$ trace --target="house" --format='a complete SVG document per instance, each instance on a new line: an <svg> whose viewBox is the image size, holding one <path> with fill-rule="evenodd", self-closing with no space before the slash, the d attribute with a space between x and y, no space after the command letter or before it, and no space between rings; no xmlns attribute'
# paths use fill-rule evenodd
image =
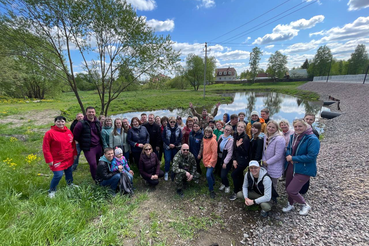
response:
<svg viewBox="0 0 369 246"><path fill-rule="evenodd" d="M255 80L262 80L271 79L271 76L267 73L258 73L256 77L255 76Z"/></svg>
<svg viewBox="0 0 369 246"><path fill-rule="evenodd" d="M295 70L291 70L287 73L289 73L290 78L295 79L303 79L308 78L308 74L307 69L293 69Z"/></svg>
<svg viewBox="0 0 369 246"><path fill-rule="evenodd" d="M237 76L237 73L235 69L230 67L226 68L220 68L216 69L216 77L215 81L224 81L222 82L228 81L232 81L236 80Z"/></svg>

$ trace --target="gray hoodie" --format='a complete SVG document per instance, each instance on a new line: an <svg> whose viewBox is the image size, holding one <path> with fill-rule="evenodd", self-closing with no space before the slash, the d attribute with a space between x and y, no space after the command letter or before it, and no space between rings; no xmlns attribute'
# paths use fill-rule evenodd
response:
<svg viewBox="0 0 369 246"><path fill-rule="evenodd" d="M272 194L272 182L270 178L268 177L263 178L267 173L266 169L265 169L262 167L261 166L259 173L257 184L263 179L264 192L264 196L258 197L260 198L255 199L255 203L258 204L268 202L271 200ZM248 188L249 186L247 176L247 172L244 177L243 190L243 194L246 199L248 196ZM254 178L252 174L250 172L251 179L254 180Z"/></svg>

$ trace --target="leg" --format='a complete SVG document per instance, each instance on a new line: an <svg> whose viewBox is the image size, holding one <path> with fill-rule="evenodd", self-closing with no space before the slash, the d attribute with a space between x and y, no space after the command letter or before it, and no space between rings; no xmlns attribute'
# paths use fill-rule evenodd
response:
<svg viewBox="0 0 369 246"><path fill-rule="evenodd" d="M130 155L129 151L128 151L124 153L124 156L129 163L129 159Z"/></svg>
<svg viewBox="0 0 369 246"><path fill-rule="evenodd" d="M200 164L201 159L199 159L196 157L195 156L196 159L197 171L201 176L202 172Z"/></svg>
<svg viewBox="0 0 369 246"><path fill-rule="evenodd" d="M260 204L258 204L262 207L260 208L266 212L269 212L271 210L272 206L270 202L271 201L267 202L265 202ZM262 196L257 193L253 191L249 191L248 194L248 198L251 199L256 199Z"/></svg>
<svg viewBox="0 0 369 246"><path fill-rule="evenodd" d="M171 151L170 149L168 150L165 149L164 151L165 165L165 171L166 173L169 172L170 168L171 155Z"/></svg>
<svg viewBox="0 0 369 246"><path fill-rule="evenodd" d="M288 198L289 202L291 205L295 202L299 203L300 204L305 204L305 200L304 199L299 192L304 184L310 179L310 176L299 174L295 174L293 178L286 189L287 195L288 193Z"/></svg>
<svg viewBox="0 0 369 246"><path fill-rule="evenodd" d="M138 168L139 158L140 160L140 154L142 153L138 152L132 152L132 153L134 160L135 163Z"/></svg>
<svg viewBox="0 0 369 246"><path fill-rule="evenodd" d="M277 190L277 187L279 178L271 178L273 186L274 186L275 190Z"/></svg>
<svg viewBox="0 0 369 246"><path fill-rule="evenodd" d="M164 172L161 170L159 170L159 173L158 178L160 178L164 177Z"/></svg>
<svg viewBox="0 0 369 246"><path fill-rule="evenodd" d="M74 161L72 169L74 171L76 170L79 162L79 159L81 151L79 143L76 144L77 153L77 157Z"/></svg>
<svg viewBox="0 0 369 246"><path fill-rule="evenodd" d="M73 182L73 166L70 166L70 167L64 170L65 175L65 179L68 185L71 185Z"/></svg>
<svg viewBox="0 0 369 246"><path fill-rule="evenodd" d="M182 190L183 188L183 181L186 180L186 175L183 173L177 173L175 176L174 181L176 185L176 189L178 190Z"/></svg>
<svg viewBox="0 0 369 246"><path fill-rule="evenodd" d="M214 190L213 185L214 187L214 177L213 172L214 168L212 167L207 167L206 170L206 176L208 184L209 191L213 191Z"/></svg>
<svg viewBox="0 0 369 246"><path fill-rule="evenodd" d="M96 180L96 176L97 164L98 160L102 155L102 153L101 146L93 146L95 147L91 147L89 151L84 151L84 154L90 166L90 170L93 180ZM97 157L98 156L100 157Z"/></svg>
<svg viewBox="0 0 369 246"><path fill-rule="evenodd" d="M50 184L50 188L49 191L56 191L56 188L60 181L63 175L63 171L53 171L54 175L52 179Z"/></svg>
<svg viewBox="0 0 369 246"><path fill-rule="evenodd" d="M238 194L237 193L242 190L243 178L243 172L246 167L246 165L238 164L237 168L235 169L234 170L231 175L233 180L234 186L234 193Z"/></svg>
<svg viewBox="0 0 369 246"><path fill-rule="evenodd" d="M222 184L223 184L227 187L229 187L229 183L228 176L229 170L231 169L231 165L229 162L226 167L226 168L221 167L221 176Z"/></svg>
<svg viewBox="0 0 369 246"><path fill-rule="evenodd" d="M120 179L120 173L118 173L116 174L108 180L104 180L99 184L102 186L110 186L111 190L115 193L117 187Z"/></svg>

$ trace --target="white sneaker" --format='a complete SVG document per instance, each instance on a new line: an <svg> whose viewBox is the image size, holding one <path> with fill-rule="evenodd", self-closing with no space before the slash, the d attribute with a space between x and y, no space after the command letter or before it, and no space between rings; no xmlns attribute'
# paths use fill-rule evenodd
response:
<svg viewBox="0 0 369 246"><path fill-rule="evenodd" d="M55 191L50 191L48 194L49 199L50 198L54 198L56 193Z"/></svg>
<svg viewBox="0 0 369 246"><path fill-rule="evenodd" d="M285 213L289 212L293 210L294 210L295 206L294 208L294 205L291 205L288 203L287 207L282 208L282 211Z"/></svg>
<svg viewBox="0 0 369 246"><path fill-rule="evenodd" d="M299 214L304 216L308 214L308 213L311 209L311 205L310 207L306 202L304 205L303 203L301 210L300 209Z"/></svg>
<svg viewBox="0 0 369 246"><path fill-rule="evenodd" d="M225 193L230 193L230 187L228 186L229 187L225 187Z"/></svg>
<svg viewBox="0 0 369 246"><path fill-rule="evenodd" d="M72 183L69 185L69 187L74 188L79 188L79 186Z"/></svg>
<svg viewBox="0 0 369 246"><path fill-rule="evenodd" d="M221 189L221 191L225 189L225 185L223 184L222 184L219 189L220 191Z"/></svg>
<svg viewBox="0 0 369 246"><path fill-rule="evenodd" d="M166 172L164 176L164 180L167 181L168 181L168 172Z"/></svg>

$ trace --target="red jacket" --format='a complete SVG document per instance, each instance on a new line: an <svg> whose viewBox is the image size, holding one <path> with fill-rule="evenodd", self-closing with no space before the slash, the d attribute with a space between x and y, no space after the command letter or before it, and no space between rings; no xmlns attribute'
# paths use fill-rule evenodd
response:
<svg viewBox="0 0 369 246"><path fill-rule="evenodd" d="M61 129L54 125L50 130L46 132L43 141L43 151L46 164L47 163L53 162L53 165L49 167L53 171L61 171L66 169L73 165L74 158L77 154L76 146L73 140L73 135L71 131L66 127Z"/></svg>

